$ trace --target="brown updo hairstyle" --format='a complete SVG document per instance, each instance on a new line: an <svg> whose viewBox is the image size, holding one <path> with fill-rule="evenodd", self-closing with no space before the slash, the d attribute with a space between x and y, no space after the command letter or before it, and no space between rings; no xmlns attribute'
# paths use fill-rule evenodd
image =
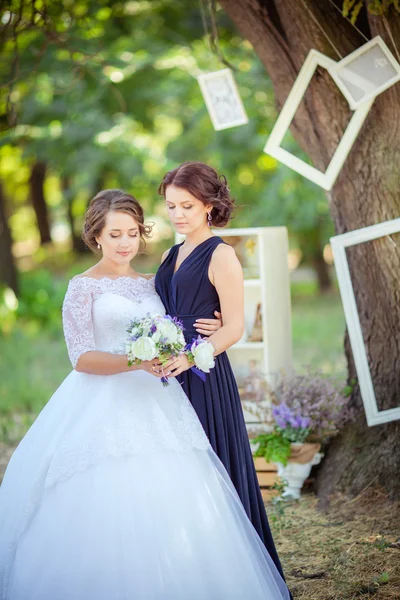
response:
<svg viewBox="0 0 400 600"><path fill-rule="evenodd" d="M201 162L185 162L178 167L168 172L164 177L158 189L159 194L165 197L167 187L171 185L184 189L196 198L206 204L212 204L211 217L211 225L217 227L224 227L232 217L234 207L234 200L230 195L230 191L227 184L227 178L223 175L218 175L217 171L211 167Z"/></svg>
<svg viewBox="0 0 400 600"><path fill-rule="evenodd" d="M125 213L131 216L137 223L141 239L144 243L146 238L150 237L152 226L144 224L144 213L140 204L133 196L122 190L116 189L107 189L99 192L91 201L85 215L85 221L82 236L84 242L94 253L98 252L96 239L104 228L108 212L112 211Z"/></svg>

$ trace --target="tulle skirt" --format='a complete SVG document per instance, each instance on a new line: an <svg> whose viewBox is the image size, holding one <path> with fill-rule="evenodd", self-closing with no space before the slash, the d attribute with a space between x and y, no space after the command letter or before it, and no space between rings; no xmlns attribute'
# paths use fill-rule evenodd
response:
<svg viewBox="0 0 400 600"><path fill-rule="evenodd" d="M0 489L0 599L5 600L246 600L278 600L290 598L287 588L249 520L224 468L212 449L188 400L175 380L166 388L156 379L144 372L135 372L105 377L72 372L56 392L13 454Z"/></svg>

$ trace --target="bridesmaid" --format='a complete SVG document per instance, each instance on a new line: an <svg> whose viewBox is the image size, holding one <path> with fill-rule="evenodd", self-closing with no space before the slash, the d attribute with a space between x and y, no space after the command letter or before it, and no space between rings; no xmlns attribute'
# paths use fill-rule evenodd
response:
<svg viewBox="0 0 400 600"><path fill-rule="evenodd" d="M213 326L202 323L202 319L212 319L215 311L223 312L223 326L208 337L215 349L216 365L207 376L205 383L192 371L186 356L178 357L171 367L172 375L177 376L196 411L214 450L228 471L248 515L279 571L283 575L269 525L257 479L237 386L228 357L225 351L242 337L244 329L244 308L243 275L241 266L233 248L212 233L210 227L224 227L228 222L234 207L225 176L219 176L214 169L200 162L186 162L166 174L159 188L159 193L164 196L170 220L178 232L185 235L185 241L165 252L155 280L156 288L168 313L181 319L186 330L185 334L188 342L197 336L197 331L209 334Z"/></svg>

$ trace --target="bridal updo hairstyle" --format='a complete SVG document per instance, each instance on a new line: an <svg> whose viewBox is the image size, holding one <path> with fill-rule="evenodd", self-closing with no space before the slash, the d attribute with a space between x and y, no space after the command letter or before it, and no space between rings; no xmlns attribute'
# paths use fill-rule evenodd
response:
<svg viewBox="0 0 400 600"><path fill-rule="evenodd" d="M185 162L178 167L168 172L164 177L158 189L159 194L165 197L167 187L171 185L184 189L197 199L203 202L205 205L212 204L211 217L211 225L217 227L224 227L229 221L234 209L234 200L230 195L230 191L227 184L227 178L223 175L218 175L217 171L211 167L201 162Z"/></svg>
<svg viewBox="0 0 400 600"><path fill-rule="evenodd" d="M91 201L85 215L85 221L83 229L82 238L85 244L94 252L98 252L96 238L99 236L105 225L108 212L112 211L125 213L131 216L137 224L142 241L149 237L152 229L150 225L144 225L144 213L140 204L133 196L122 190L116 189L108 189L99 192Z"/></svg>

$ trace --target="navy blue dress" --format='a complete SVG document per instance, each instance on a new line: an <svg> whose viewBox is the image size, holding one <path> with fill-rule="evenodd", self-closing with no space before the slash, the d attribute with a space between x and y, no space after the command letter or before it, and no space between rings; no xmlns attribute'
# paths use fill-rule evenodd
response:
<svg viewBox="0 0 400 600"><path fill-rule="evenodd" d="M215 452L222 462L230 476L248 515L278 569L283 576L281 565L274 544L257 479L237 386L227 354L223 352L216 357L215 367L206 377L205 384L193 371L187 370L178 377L201 422ZM173 246L157 272L155 282L157 292L161 298L168 314L175 316L183 321L187 342L198 335L193 326L197 318L215 318L214 311L220 309L219 297L208 276L209 265L215 248L224 241L215 236L210 238L199 244L183 262L175 274L174 272L180 244Z"/></svg>

